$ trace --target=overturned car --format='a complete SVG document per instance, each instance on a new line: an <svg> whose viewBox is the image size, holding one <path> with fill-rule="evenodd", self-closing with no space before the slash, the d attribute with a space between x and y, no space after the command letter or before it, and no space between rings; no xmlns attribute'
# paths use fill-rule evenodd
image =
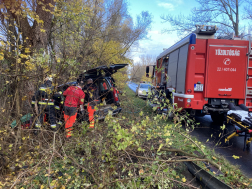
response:
<svg viewBox="0 0 252 189"><path fill-rule="evenodd" d="M98 92L98 97L97 102L98 102L95 108L95 115L94 113L95 120L100 120L104 119L106 115L110 112L114 115L115 115L121 112L120 101L118 94L118 91L116 87L115 82L112 76L115 73L120 69L121 69L128 65L129 64L114 64L116 65L104 66L100 66L89 70L79 75L78 79L84 82L85 86L87 84L87 80L91 78L93 80L93 84L96 85ZM88 102L87 98L88 94L85 94L85 98L84 107L85 110L83 115L82 116L79 112L77 116L77 117L79 121L88 121L89 118L87 108ZM73 81L75 82L71 82L58 86L58 91L62 91L63 92L71 85L77 85L77 81ZM61 110L64 107L62 106Z"/></svg>

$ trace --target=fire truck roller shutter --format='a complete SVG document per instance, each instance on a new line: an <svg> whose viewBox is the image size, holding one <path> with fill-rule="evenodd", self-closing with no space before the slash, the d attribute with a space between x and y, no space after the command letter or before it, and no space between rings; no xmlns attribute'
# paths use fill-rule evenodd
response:
<svg viewBox="0 0 252 189"><path fill-rule="evenodd" d="M176 86L177 65L179 56L178 57L179 53L179 49L178 49L174 51L170 54L169 58L168 73L169 80L167 85L168 87L169 88L175 88Z"/></svg>
<svg viewBox="0 0 252 189"><path fill-rule="evenodd" d="M189 44L186 44L180 48L179 55L178 64L177 73L176 88L176 92L179 93L185 94L185 84L186 72L187 62L188 48Z"/></svg>

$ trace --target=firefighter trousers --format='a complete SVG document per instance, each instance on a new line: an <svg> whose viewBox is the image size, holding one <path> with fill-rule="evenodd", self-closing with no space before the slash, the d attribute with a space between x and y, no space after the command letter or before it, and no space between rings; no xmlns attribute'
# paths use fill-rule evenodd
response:
<svg viewBox="0 0 252 189"><path fill-rule="evenodd" d="M95 122L94 118L95 108L95 104L93 103L88 103L87 108L88 113L89 117L89 128L94 128L94 124Z"/></svg>
<svg viewBox="0 0 252 189"><path fill-rule="evenodd" d="M41 126L44 122L45 114L49 115L48 116L48 119L50 123L51 129L55 130L56 128L56 122L55 113L55 109L54 105L44 105L38 104L39 113L39 117L37 123L36 121L35 127L36 129L40 129Z"/></svg>
<svg viewBox="0 0 252 189"><path fill-rule="evenodd" d="M77 107L72 107L64 106L64 114L65 126L66 134L66 138L68 138L72 136L72 129L73 125L75 122L77 114Z"/></svg>
<svg viewBox="0 0 252 189"><path fill-rule="evenodd" d="M63 113L60 109L60 106L56 106L55 104L55 112L56 118L56 122L59 126L60 128L62 124L63 115Z"/></svg>

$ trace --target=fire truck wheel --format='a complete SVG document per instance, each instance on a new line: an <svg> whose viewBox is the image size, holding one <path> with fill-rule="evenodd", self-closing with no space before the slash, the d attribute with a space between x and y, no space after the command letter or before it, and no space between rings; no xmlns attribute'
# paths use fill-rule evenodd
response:
<svg viewBox="0 0 252 189"><path fill-rule="evenodd" d="M226 118L225 113L212 112L210 113L212 121L216 124L221 124L222 125L225 120L225 116Z"/></svg>
<svg viewBox="0 0 252 189"><path fill-rule="evenodd" d="M247 143L246 146L248 150L250 147L250 143Z"/></svg>

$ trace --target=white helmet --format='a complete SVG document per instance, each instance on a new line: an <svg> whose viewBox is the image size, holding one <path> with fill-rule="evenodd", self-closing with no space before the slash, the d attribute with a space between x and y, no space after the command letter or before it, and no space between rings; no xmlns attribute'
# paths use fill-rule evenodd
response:
<svg viewBox="0 0 252 189"><path fill-rule="evenodd" d="M46 80L48 80L52 82L53 80L53 78L51 77L46 77L45 81Z"/></svg>

